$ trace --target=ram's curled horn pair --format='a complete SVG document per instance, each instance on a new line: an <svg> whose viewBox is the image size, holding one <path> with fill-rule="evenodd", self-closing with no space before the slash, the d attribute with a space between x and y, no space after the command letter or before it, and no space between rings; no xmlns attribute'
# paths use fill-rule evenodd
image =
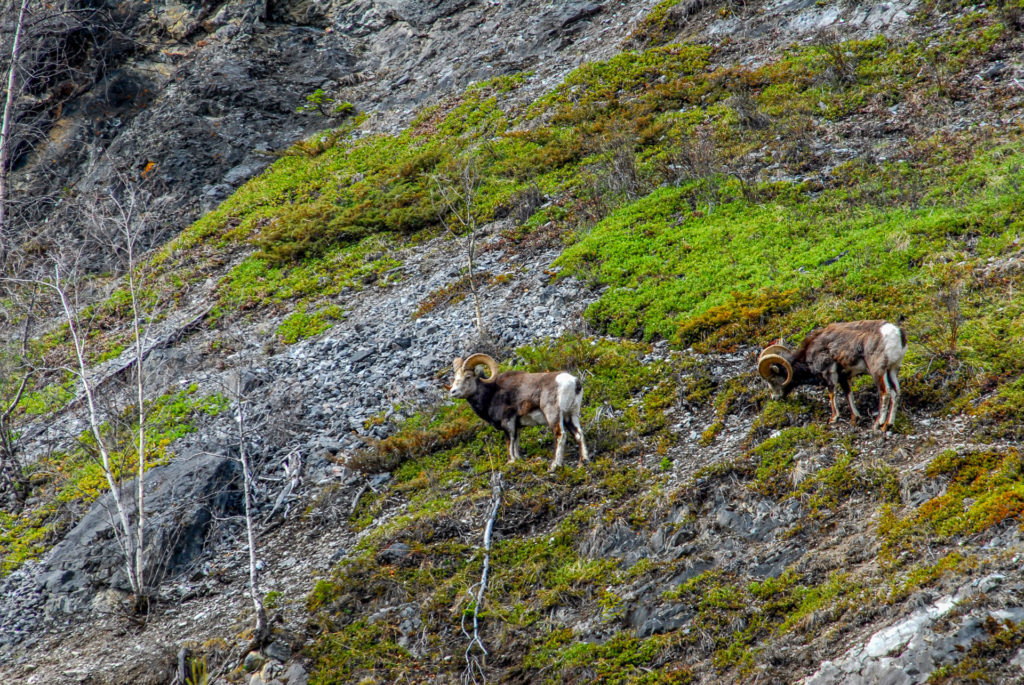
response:
<svg viewBox="0 0 1024 685"><path fill-rule="evenodd" d="M781 345L771 345L763 350L760 354L758 360L758 371L762 378L766 380L770 379L773 375L772 365L777 365L784 369L786 374L784 384L788 384L791 381L793 372L792 367L787 359L781 353L789 353L788 349Z"/></svg>
<svg viewBox="0 0 1024 685"><path fill-rule="evenodd" d="M464 360L458 357L453 360L454 377L450 392L451 397L466 399L476 414L491 425L503 431L507 436L510 461L514 461L520 456L518 443L520 428L528 426L547 425L556 437L555 457L550 470L562 465L567 434L571 434L579 444L580 464L589 459L581 425L582 384L575 376L565 372L530 373L515 371L499 373L497 361L485 354L473 354ZM478 377L476 371L477 366L487 366L489 377Z"/></svg>
<svg viewBox="0 0 1024 685"><path fill-rule="evenodd" d="M798 385L824 385L828 390L831 412L830 422L836 422L839 413L835 398L837 388L845 394L854 422L861 416L854 402L849 383L852 377L862 374L871 374L879 393L879 411L875 426L884 431L894 422L900 390L898 372L907 347L906 335L899 327L882 319L834 323L810 332L795 352L779 344L770 345L759 354L757 367L759 375L768 383L774 399L780 399Z"/></svg>
<svg viewBox="0 0 1024 685"><path fill-rule="evenodd" d="M458 357L454 359L453 364L454 370L456 374L466 370L472 373L476 366L483 365L487 367L489 371L489 377L485 379L480 379L486 382L492 382L499 372L498 363L491 357L485 354L477 353L464 360Z"/></svg>

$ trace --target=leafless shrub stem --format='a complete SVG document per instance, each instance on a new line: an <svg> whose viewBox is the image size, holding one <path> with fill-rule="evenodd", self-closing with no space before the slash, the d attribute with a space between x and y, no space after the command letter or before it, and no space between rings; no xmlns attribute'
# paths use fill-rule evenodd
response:
<svg viewBox="0 0 1024 685"><path fill-rule="evenodd" d="M470 640L465 652L466 667L462 679L463 683L482 684L487 683L486 670L486 658L488 654L479 632L479 613L486 593L490 564L490 552L493 529L502 500L502 477L500 472L494 471L491 477L492 492L490 513L484 530L483 547L484 552L482 573L480 581L469 588L468 592L473 601L472 624L472 634L467 628L467 614L463 613L461 627L463 634Z"/></svg>

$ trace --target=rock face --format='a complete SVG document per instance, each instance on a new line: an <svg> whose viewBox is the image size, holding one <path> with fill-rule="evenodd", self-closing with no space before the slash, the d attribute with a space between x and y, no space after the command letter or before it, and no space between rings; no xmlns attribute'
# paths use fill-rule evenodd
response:
<svg viewBox="0 0 1024 685"><path fill-rule="evenodd" d="M146 474L146 578L156 587L163 577L178 575L188 570L203 551L218 519L238 514L240 510L239 463L232 458L216 455L195 454L179 456L170 464L153 468ZM48 614L78 612L96 599L98 591L105 589L124 593L130 590L125 563L110 521L116 516L111 495L107 493L98 500L81 520L39 565L37 580ZM125 507L134 508L133 481L125 487Z"/></svg>
<svg viewBox="0 0 1024 685"><path fill-rule="evenodd" d="M389 0L228 0L223 2L181 3L170 0L131 0L106 5L82 2L83 14L73 14L51 29L66 46L81 41L83 56L73 63L53 57L41 44L26 60L26 70L53 72L22 98L15 130L18 139L11 196L37 198L32 204L17 203L16 214L36 225L46 220L53 235L79 234L80 212L95 212L94 198L126 180L142 185L152 197L149 207L155 213L146 244L159 244L227 197L237 187L267 166L279 152L304 136L340 122L296 110L318 87L339 101L352 101L358 110L375 114L381 128L409 119L411 108L437 99L476 80L529 69L552 76L615 49L617 41L594 42L613 20L620 35L654 0L634 3L582 3ZM104 267L104 255L96 254L95 267Z"/></svg>
<svg viewBox="0 0 1024 685"><path fill-rule="evenodd" d="M901 621L875 632L866 643L852 648L841 658L824 662L816 673L801 681L805 685L825 685L873 683L883 682L895 685L906 685L927 682L931 674L939 667L957 662L974 644L990 639L992 625L1015 625L1024 620L1024 607L1017 606L1000 609L969 610L961 616L956 611L981 596L992 594L1018 597L1024 587L1019 582L1003 588L1006 576L994 574L968 584L920 609ZM938 622L951 617L952 626L937 627Z"/></svg>

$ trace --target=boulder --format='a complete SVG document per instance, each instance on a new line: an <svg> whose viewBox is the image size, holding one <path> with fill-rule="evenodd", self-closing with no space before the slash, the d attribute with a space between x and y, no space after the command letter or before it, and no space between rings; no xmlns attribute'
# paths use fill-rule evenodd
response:
<svg viewBox="0 0 1024 685"><path fill-rule="evenodd" d="M216 520L239 513L241 502L239 485L240 465L228 456L196 453L176 457L171 463L151 469L145 476L146 488L145 572L149 583L155 587L164 578L176 576L189 568L202 553ZM74 612L83 609L98 591L108 588L125 592L130 590L125 562L112 523L115 516L112 496L108 493L98 499L79 522L42 562L36 576L38 589L47 592L47 613ZM131 510L135 505L135 486L133 481L124 487L125 506Z"/></svg>

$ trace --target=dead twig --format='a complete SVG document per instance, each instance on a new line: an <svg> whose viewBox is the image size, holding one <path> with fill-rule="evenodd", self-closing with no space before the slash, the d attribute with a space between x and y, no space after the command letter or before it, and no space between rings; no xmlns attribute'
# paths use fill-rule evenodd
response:
<svg viewBox="0 0 1024 685"><path fill-rule="evenodd" d="M484 550L483 565L480 581L469 588L468 593L473 599L472 624L472 634L466 628L467 613L463 613L461 627L464 635L471 640L465 651L466 667L462 679L463 683L483 684L487 683L486 672L486 657L488 653L479 632L479 612L484 600L489 572L491 542L493 529L501 503L502 491L502 478L500 472L493 472L491 479L492 492L490 513L485 528L483 546Z"/></svg>
<svg viewBox="0 0 1024 685"><path fill-rule="evenodd" d="M350 512L350 516L354 514L355 512L361 497L369 488L369 483L364 483L353 499Z"/></svg>

